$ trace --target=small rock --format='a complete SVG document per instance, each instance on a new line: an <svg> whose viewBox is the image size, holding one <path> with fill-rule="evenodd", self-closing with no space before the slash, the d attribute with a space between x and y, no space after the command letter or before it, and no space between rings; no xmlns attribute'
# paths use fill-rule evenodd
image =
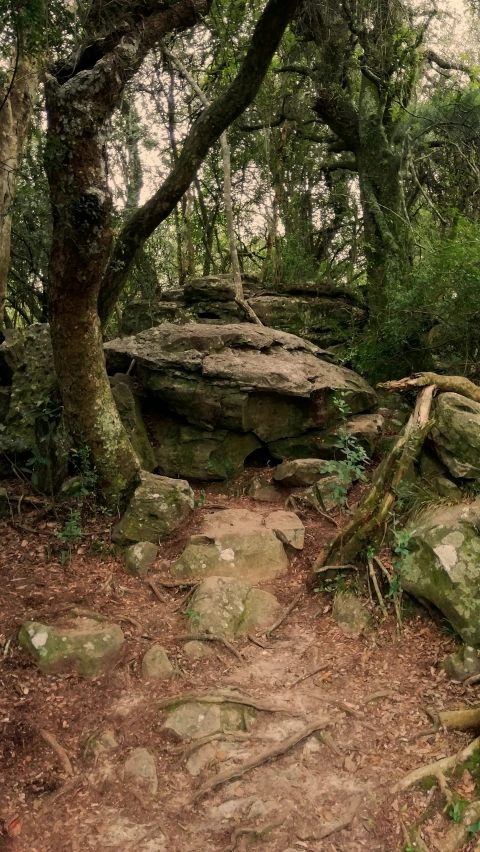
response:
<svg viewBox="0 0 480 852"><path fill-rule="evenodd" d="M442 664L443 668L452 680L462 682L475 675L480 674L480 659L478 651L474 648L464 644L459 651L446 657Z"/></svg>
<svg viewBox="0 0 480 852"><path fill-rule="evenodd" d="M149 794L153 796L157 793L158 787L157 773L154 759L150 753L144 748L136 748L131 753L125 764L124 771L124 777L133 781L144 788Z"/></svg>
<svg viewBox="0 0 480 852"><path fill-rule="evenodd" d="M247 493L253 500L260 502L277 502L281 500L282 496L275 486L269 483L268 480L254 478L249 487Z"/></svg>
<svg viewBox="0 0 480 852"><path fill-rule="evenodd" d="M311 459L302 459L286 461L277 466L274 475L274 480L281 482L284 485L293 487L298 486L305 486L312 485L321 478L329 473L331 467L330 462L320 459L315 458Z"/></svg>
<svg viewBox="0 0 480 852"><path fill-rule="evenodd" d="M2 519L8 515L9 509L9 504L7 492L4 488L0 487L0 519Z"/></svg>
<svg viewBox="0 0 480 852"><path fill-rule="evenodd" d="M287 544L298 550L303 549L304 545L305 528L302 522L295 513L279 510L269 514L265 520L265 525L268 529L272 529L282 543Z"/></svg>
<svg viewBox="0 0 480 852"><path fill-rule="evenodd" d="M81 476L72 476L65 479L60 487L59 491L56 498L58 502L67 502L70 500L78 498L82 493L84 486L83 481Z"/></svg>
<svg viewBox="0 0 480 852"><path fill-rule="evenodd" d="M184 703L172 708L164 725L164 729L172 731L179 737L183 739L189 738L196 739L222 732L244 730L245 726L244 708L233 703L229 705L221 704L207 704L197 701Z"/></svg>
<svg viewBox="0 0 480 852"><path fill-rule="evenodd" d="M322 478L299 495L298 495L302 502L315 508L328 512L337 507L344 505L346 496L351 483L346 481L336 474L332 474Z"/></svg>
<svg viewBox="0 0 480 852"><path fill-rule="evenodd" d="M363 606L361 601L357 596L350 592L343 592L338 594L335 600L332 612L332 616L344 634L350 638L356 638L365 630L369 623L369 616Z"/></svg>
<svg viewBox="0 0 480 852"><path fill-rule="evenodd" d="M158 546L148 541L142 541L128 547L125 552L125 570L127 574L141 577L145 576L157 557L158 553Z"/></svg>
<svg viewBox="0 0 480 852"><path fill-rule="evenodd" d="M144 679L161 680L166 680L171 678L174 672L174 668L165 650L162 646L157 644L152 646L145 654L142 661L142 675Z"/></svg>
<svg viewBox="0 0 480 852"><path fill-rule="evenodd" d="M194 494L188 483L184 480L176 480L142 471L140 475L140 484L132 497L125 513L113 530L112 539L116 544L127 545L137 542L149 541L156 544L161 539L165 538L183 522L194 509Z"/></svg>
<svg viewBox="0 0 480 852"><path fill-rule="evenodd" d="M113 731L108 729L97 731L97 732L87 738L84 748L85 754L91 754L97 757L106 752L113 751L118 745Z"/></svg>
<svg viewBox="0 0 480 852"><path fill-rule="evenodd" d="M183 647L183 651L188 658L194 661L209 657L214 656L214 650L205 642L193 640L186 643Z"/></svg>
<svg viewBox="0 0 480 852"><path fill-rule="evenodd" d="M209 743L201 748L196 750L187 761L186 766L189 773L194 777L198 776L208 765L214 762L217 749L213 744Z"/></svg>
<svg viewBox="0 0 480 852"><path fill-rule="evenodd" d="M40 670L45 673L65 673L74 672L85 678L93 678L110 668L120 657L124 644L124 636L120 626L109 623L99 622L91 618L72 618L65 622L65 626L53 627L37 622L27 622L21 627L18 638L21 646L33 656Z"/></svg>

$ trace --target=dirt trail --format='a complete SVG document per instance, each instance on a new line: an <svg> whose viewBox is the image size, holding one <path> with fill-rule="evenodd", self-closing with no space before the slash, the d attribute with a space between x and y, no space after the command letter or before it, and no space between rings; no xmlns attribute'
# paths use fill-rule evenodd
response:
<svg viewBox="0 0 480 852"><path fill-rule="evenodd" d="M383 623L375 609L373 628L358 640L345 637L331 617L332 595L308 593L262 648L248 640L236 643L242 662L219 644L210 657L194 662L184 656L182 638L186 631L181 605L184 590L165 590L167 604L157 600L148 585L127 576L109 545L109 519L87 520L84 537L71 562L60 564L55 522L48 523L23 504L22 529L0 524L2 607L0 628L0 816L18 836L0 835L0 849L34 852L74 852L109 849L154 852L222 852L233 850L356 852L397 852L404 847L402 821L409 826L423 811L428 793L418 790L394 797L391 785L410 769L456 751L473 736L441 732L423 737L430 724L425 710L474 705L478 692L447 681L439 665L456 641L420 610L411 610L400 638L393 615ZM73 677L42 676L16 645L18 626L28 618L52 621L73 604L100 613L121 624L127 639L127 652L113 672L89 683ZM242 735L214 740L185 753L162 727L166 714L156 705L171 694L232 689L288 707L285 713L257 712L249 716ZM306 550L291 557L289 574L268 587L286 607L303 586L311 560L335 529L327 519L306 517ZM279 756L194 800L199 789L218 772L237 767L269 747L276 748L319 716L329 727L309 736ZM159 793L152 799L123 779L123 765L133 748L144 747L155 757ZM140 660L154 641L163 644L178 667L178 680L160 683L141 681ZM161 560L178 554L205 510L198 510L194 521L163 546L152 577L162 574ZM84 752L87 737L106 728L114 733L117 747L98 756ZM422 826L427 844L447 829L440 800ZM248 498L228 496L217 486L206 491L205 503L260 508ZM39 727L51 733L66 750L73 766L73 777L66 776L60 758L38 734ZM457 782L467 794L468 773Z"/></svg>

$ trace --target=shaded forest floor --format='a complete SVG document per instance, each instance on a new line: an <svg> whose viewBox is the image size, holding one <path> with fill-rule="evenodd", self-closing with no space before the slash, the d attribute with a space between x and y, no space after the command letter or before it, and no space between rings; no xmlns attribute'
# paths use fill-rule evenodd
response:
<svg viewBox="0 0 480 852"><path fill-rule="evenodd" d="M428 791L417 790L394 796L391 785L410 769L457 751L473 737L458 733L422 735L431 726L426 711L475 705L478 690L448 681L441 668L442 659L455 648L456 640L424 611L410 605L399 636L394 615L383 621L374 607L372 627L359 639L346 638L331 616L333 594L308 592L262 648L248 640L236 643L242 662L219 644L211 657L194 662L183 655L185 620L182 601L186 591L163 589L167 602L160 602L146 583L124 575L121 557L110 544L111 518L84 513L82 541L61 564L62 544L55 535L62 522L50 519L26 492L15 525L0 521L0 817L15 836L0 833L0 849L34 852L74 852L109 849L148 852L222 852L229 850L357 852L398 852L405 847L402 823L409 826L424 812ZM74 676L43 676L15 640L21 623L29 618L52 623L72 606L101 613L123 627L127 652L111 673L87 682ZM290 713L258 713L242 740L214 742L205 758L188 762L198 775L192 776L177 746L162 727L166 716L156 705L168 695L219 688L235 688L248 695L287 705ZM196 789L214 774L288 738L309 719L325 715L332 722L325 740L313 735L286 752L191 804ZM304 586L313 557L336 529L328 520L311 514L303 517L306 528L306 549L290 557L289 574L268 586L285 607ZM128 754L136 747L146 747L156 759L159 786L153 801L124 783L122 769ZM178 667L179 679L157 683L141 679L141 658L153 642L162 644ZM151 578L167 576L162 561L178 555L206 508L196 510L193 520L163 544ZM440 792L435 794L421 830L430 849L449 826ZM226 485L206 487L204 502L261 511L279 507L226 493ZM97 757L84 750L89 735L107 729L114 732L117 748ZM58 757L38 734L40 728L54 735L70 756L74 776L65 775ZM320 840L323 826L344 816L355 802L360 804L351 825ZM475 784L467 770L451 784L461 797L474 798ZM321 666L323 671L292 686L295 680ZM22 495L21 483L9 483L9 491Z"/></svg>

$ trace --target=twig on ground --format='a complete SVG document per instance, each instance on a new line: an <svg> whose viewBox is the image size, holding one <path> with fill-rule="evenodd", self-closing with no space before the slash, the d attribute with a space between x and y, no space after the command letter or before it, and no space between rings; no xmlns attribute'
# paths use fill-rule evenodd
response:
<svg viewBox="0 0 480 852"><path fill-rule="evenodd" d="M270 647L260 638L262 637L257 637L252 634L248 634L247 638L251 642L259 647L263 649L267 649Z"/></svg>
<svg viewBox="0 0 480 852"><path fill-rule="evenodd" d="M110 574L108 578L102 585L98 590L98 593L105 591L112 582L113 578L113 574Z"/></svg>
<svg viewBox="0 0 480 852"><path fill-rule="evenodd" d="M480 748L480 737L478 737L467 746L455 754L441 759L413 770L397 782L392 789L392 792L396 793L407 789L427 777L432 776L436 776L438 770L444 773L449 770L453 769L457 764L463 762L469 758L474 752Z"/></svg>
<svg viewBox="0 0 480 852"><path fill-rule="evenodd" d="M321 828L316 838L317 840L321 840L329 836L342 830L350 825L354 818L361 804L362 800L362 796L357 796L352 799L350 804L340 818L328 821ZM318 848L313 847L303 847L314 851L312 852L319 852Z"/></svg>
<svg viewBox="0 0 480 852"><path fill-rule="evenodd" d="M314 574L317 575L325 572L331 570L353 570L358 571L359 569L357 565L351 564L328 564L314 569Z"/></svg>
<svg viewBox="0 0 480 852"><path fill-rule="evenodd" d="M175 704L197 701L201 703L214 704L221 704L223 703L244 705L263 712L273 712L286 713L292 715L303 715L303 713L292 712L291 708L287 706L273 705L266 702L261 698L254 698L239 692L227 690L217 690L219 691L209 693L201 692L194 692L182 694L163 699L155 705L159 709L163 709Z"/></svg>
<svg viewBox="0 0 480 852"><path fill-rule="evenodd" d="M220 643L226 647L241 663L245 662L244 658L231 642L222 636L211 634L186 634L178 640L183 642L190 641L207 641Z"/></svg>
<svg viewBox="0 0 480 852"><path fill-rule="evenodd" d="M268 761L281 755L305 739L316 731L321 730L332 724L331 718L327 717L315 719L295 734L276 745L268 748L241 764L237 766L219 773L207 781L197 790L192 799L192 802L196 802L207 793L216 788L230 781L241 777L246 773Z"/></svg>
<svg viewBox="0 0 480 852"><path fill-rule="evenodd" d="M158 600L163 603L169 603L169 599L159 591L155 583L151 578L147 578L146 583L151 589Z"/></svg>
<svg viewBox="0 0 480 852"><path fill-rule="evenodd" d="M73 769L70 760L66 751L58 742L55 737L46 730L38 728L37 731L40 736L55 752L61 761L63 769L67 775L72 776L74 775Z"/></svg>
<svg viewBox="0 0 480 852"><path fill-rule="evenodd" d="M286 686L287 689L289 689L320 672L328 668L330 664L327 662L317 667L313 670L302 675Z"/></svg>
<svg viewBox="0 0 480 852"><path fill-rule="evenodd" d="M279 619L272 625L261 634L263 638L264 637L270 636L285 620L297 605L305 594L305 590L301 590L294 598L290 604Z"/></svg>
<svg viewBox="0 0 480 852"><path fill-rule="evenodd" d="M184 608L186 604L195 592L198 587L198 584L194 584L185 595L181 598L179 602L173 609L174 612L178 611Z"/></svg>
<svg viewBox="0 0 480 852"><path fill-rule="evenodd" d="M41 535L47 537L56 537L56 533L50 530L45 530L35 529L23 524L18 523L11 520L7 520L7 524L9 524L12 528L21 530L34 535Z"/></svg>
<svg viewBox="0 0 480 852"><path fill-rule="evenodd" d="M173 589L185 587L185 588L198 585L203 580L199 579L189 579L171 580L163 579L156 575L155 580L163 587L169 589Z"/></svg>
<svg viewBox="0 0 480 852"><path fill-rule="evenodd" d="M36 800L35 806L36 808L38 802L37 814L43 815L59 798L67 793L80 784L85 783L85 777L78 775L78 776L71 778L67 781L58 789L49 795Z"/></svg>
<svg viewBox="0 0 480 852"><path fill-rule="evenodd" d="M388 617L388 611L383 598L378 581L373 562L370 558L367 560L369 572L382 613L385 619Z"/></svg>
<svg viewBox="0 0 480 852"><path fill-rule="evenodd" d="M469 687L474 685L480 682L480 674L477 674L472 676L465 680L463 685Z"/></svg>

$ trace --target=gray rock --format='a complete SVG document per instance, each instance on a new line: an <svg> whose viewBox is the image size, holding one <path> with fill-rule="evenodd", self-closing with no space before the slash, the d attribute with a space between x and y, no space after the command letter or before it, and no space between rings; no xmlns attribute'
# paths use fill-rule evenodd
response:
<svg viewBox="0 0 480 852"><path fill-rule="evenodd" d="M192 640L185 643L183 647L183 650L186 656L191 660L195 661L214 656L214 652L213 648L209 647L208 642L204 642L195 640Z"/></svg>
<svg viewBox="0 0 480 852"><path fill-rule="evenodd" d="M185 300L187 304L209 301L216 302L235 302L236 290L232 275L211 275L209 276L192 278L187 280L184 289Z"/></svg>
<svg viewBox="0 0 480 852"><path fill-rule="evenodd" d="M332 612L332 616L344 634L350 638L356 638L366 629L370 621L369 616L364 607L360 598L350 592L342 592L336 596Z"/></svg>
<svg viewBox="0 0 480 852"><path fill-rule="evenodd" d="M194 577L198 578L212 576L235 577L249 583L268 582L286 573L288 565L288 560L281 542L272 528L267 528L262 517L259 513L238 509L218 512L203 518L198 534L191 536L183 553L170 569L176 577Z"/></svg>
<svg viewBox="0 0 480 852"><path fill-rule="evenodd" d="M148 541L143 541L129 546L125 552L125 572L130 575L142 577L146 575L158 556L158 546Z"/></svg>
<svg viewBox="0 0 480 852"><path fill-rule="evenodd" d="M348 491L352 484L351 480L349 481L338 475L334 474L330 474L321 478L314 484L297 496L300 501L314 509L328 512L337 507L344 505Z"/></svg>
<svg viewBox="0 0 480 852"><path fill-rule="evenodd" d="M182 703L169 709L167 719L163 727L171 731L181 738L197 739L217 733L245 730L245 722L244 707L235 704L232 697L232 704L209 704L198 701Z"/></svg>
<svg viewBox="0 0 480 852"><path fill-rule="evenodd" d="M139 400L135 398L128 384L119 382L112 387L112 392L119 415L139 460L142 469L151 472L158 466L153 449L150 443L142 416L141 407Z"/></svg>
<svg viewBox="0 0 480 852"><path fill-rule="evenodd" d="M197 589L190 603L189 629L191 633L219 635L229 639L252 632L259 628L265 628L271 625L279 614L280 608L277 599L269 593L252 587L233 578L213 576L204 580Z"/></svg>
<svg viewBox="0 0 480 852"><path fill-rule="evenodd" d="M143 541L157 543L161 539L165 538L183 522L192 513L194 506L194 494L187 482L154 475L143 471L140 476L140 483L135 492L124 515L113 531L112 538L115 543L122 545Z"/></svg>
<svg viewBox="0 0 480 852"><path fill-rule="evenodd" d="M144 679L159 680L170 680L174 673L174 668L164 648L160 645L156 644L151 647L145 654L142 661L142 675Z"/></svg>
<svg viewBox="0 0 480 852"><path fill-rule="evenodd" d="M258 502L277 502L281 500L282 496L279 490L265 478L254 478L250 484L247 493L252 499Z"/></svg>
<svg viewBox="0 0 480 852"><path fill-rule="evenodd" d="M454 477L461 478L475 479L480 478L480 404L454 393L442 393L437 398L434 411L435 419L431 432L437 454Z"/></svg>
<svg viewBox="0 0 480 852"><path fill-rule="evenodd" d="M21 646L32 655L42 673L66 673L73 672L84 678L93 678L107 670L120 658L124 644L124 634L118 625L98 621L91 618L67 618L63 624L54 627L37 622L27 622L21 627L18 638Z"/></svg>
<svg viewBox="0 0 480 852"><path fill-rule="evenodd" d="M403 589L416 597L424 598L434 604L452 624L466 644L474 646L480 643L480 500L476 499L473 503L430 509L422 513L406 530L409 535L409 551L403 562L401 577Z"/></svg>
<svg viewBox="0 0 480 852"><path fill-rule="evenodd" d="M132 782L143 789L152 796L156 795L158 788L158 782L155 761L152 755L144 748L136 748L131 753L124 766L124 774L125 780Z"/></svg>
<svg viewBox="0 0 480 852"><path fill-rule="evenodd" d="M109 729L106 729L97 731L86 739L84 746L84 754L88 755L92 755L98 758L101 755L116 749L118 745L113 731Z"/></svg>
<svg viewBox="0 0 480 852"><path fill-rule="evenodd" d="M298 550L302 550L304 546L305 528L303 523L295 513L281 510L270 513L265 519L265 525L268 529L272 529L282 543L287 544Z"/></svg>
<svg viewBox="0 0 480 852"><path fill-rule="evenodd" d="M478 650L464 644L460 650L446 657L442 664L443 668L452 680L462 682L475 675L480 674L480 659Z"/></svg>
<svg viewBox="0 0 480 852"><path fill-rule="evenodd" d="M9 512L9 504L7 491L4 488L0 487L0 520L8 516Z"/></svg>
<svg viewBox="0 0 480 852"><path fill-rule="evenodd" d="M310 429L302 434L294 433L286 438L269 442L268 447L271 454L274 458L284 460L315 459L342 459L344 455L339 444L344 435L355 438L368 457L372 456L376 450L381 439L384 423L383 417L379 413L352 416L345 422L338 423L328 428ZM330 418L334 422L339 412Z"/></svg>
<svg viewBox="0 0 480 852"><path fill-rule="evenodd" d="M150 391L173 411L198 427L234 430L238 432L252 432L263 441L274 441L287 436L299 435L309 429L328 427L340 417L333 401L333 392L343 391L354 415L376 405L376 394L364 380L351 371L329 363L322 358L322 350L312 344L293 335L251 324L178 326L167 323L129 338L120 338L104 344L109 369L125 369L135 357L139 377Z"/></svg>
<svg viewBox="0 0 480 852"><path fill-rule="evenodd" d="M307 458L303 459L289 460L284 462L277 466L274 475L274 480L291 487L312 485L323 477L329 475L330 471L329 466L329 462L323 459L314 458L310 459Z"/></svg>

